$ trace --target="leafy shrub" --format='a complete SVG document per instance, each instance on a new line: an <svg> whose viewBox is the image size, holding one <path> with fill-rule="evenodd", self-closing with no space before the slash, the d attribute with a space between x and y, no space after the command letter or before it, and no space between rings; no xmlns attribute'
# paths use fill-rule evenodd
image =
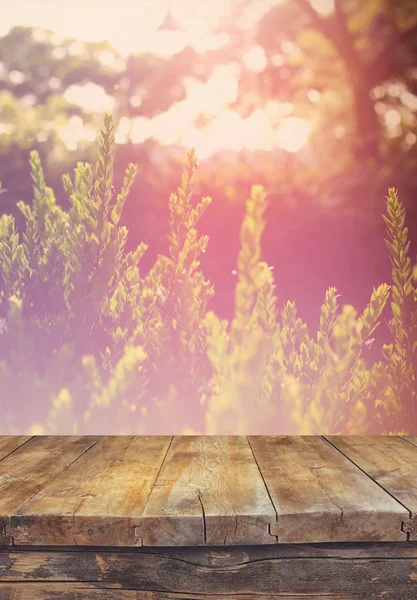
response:
<svg viewBox="0 0 417 600"><path fill-rule="evenodd" d="M208 196L195 205L192 198L197 162L194 150L188 150L179 190L169 198L170 229L168 254L159 256L146 277L140 273L140 262L147 248L143 242L132 252L125 252L128 229L118 223L138 168L129 163L121 192L115 197L113 186L114 121L108 113L100 134L99 153L95 173L89 164L78 163L72 180L67 174L62 180L71 205L67 212L56 204L53 191L46 185L38 154L33 150L30 163L34 192L33 205L17 204L27 223L24 232L17 232L13 216L0 216L0 380L1 434L13 433L118 433L161 434L184 433L229 434L399 433L417 423L417 291L413 282L404 209L394 189L389 190L385 220L388 234L387 246L392 265L392 285L383 284L373 290L368 307L359 316L353 306L338 307L336 288L329 288L322 307L319 328L314 338L297 314L295 303L288 301L278 315L272 271L261 259L261 238L264 227L265 192L261 186L253 185L241 229L241 248L238 258L234 316L229 323L206 308L214 290L201 271L199 258L209 242L207 236L199 236L195 226L210 203ZM368 366L365 353L389 303L392 316L389 324L393 343L383 346L379 362Z"/></svg>

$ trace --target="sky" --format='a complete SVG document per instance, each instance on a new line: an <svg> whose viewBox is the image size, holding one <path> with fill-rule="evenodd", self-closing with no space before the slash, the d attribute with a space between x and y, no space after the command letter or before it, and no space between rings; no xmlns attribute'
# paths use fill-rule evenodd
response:
<svg viewBox="0 0 417 600"><path fill-rule="evenodd" d="M24 25L50 29L60 37L72 37L81 41L109 41L124 55L134 52L149 51L166 56L177 52L189 44L202 51L219 45L219 37L213 33L213 27L221 22L222 17L235 0L116 0L26 0L12 0L2 12L0 23L0 35L5 35L13 25ZM311 124L284 110L279 119L279 125L273 125L267 112L259 110L245 120L227 108L227 103L232 100L237 91L238 73L232 73L226 64L223 69L219 68L205 85L195 85L189 91L187 99L172 106L167 113L150 120L138 118L132 128L132 140L139 143L148 137L154 137L164 144L174 143L195 147L201 159L224 147L237 150L244 148L272 149L278 146L290 152L298 152L308 140ZM69 90L73 100L101 111L112 109L112 101L94 86ZM242 20L249 24L255 14L261 14L278 0L253 0L249 13L241 15ZM76 143L77 136L90 135L80 124L72 123L61 134L67 136L69 148ZM200 113L213 114L213 106L216 118L205 130L196 130L190 123ZM169 11L183 31L179 32L156 32ZM254 47L251 55L246 57L247 65L255 71L264 59L261 47ZM120 123L119 138L130 129L127 123ZM319 8L328 7L331 0L314 0Z"/></svg>
<svg viewBox="0 0 417 600"><path fill-rule="evenodd" d="M133 46L137 47L139 52L149 41L150 33L162 23L167 9L167 0L142 0L138 2L134 0L118 0L118 2L93 0L14 0L8 3L7 8L2 10L2 17L0 21L0 34L4 34L11 26L16 24L20 25L37 26L50 29L60 35L87 41L99 41L106 39L113 43L121 50L131 50ZM115 6L117 6L117 19L115 19Z"/></svg>
<svg viewBox="0 0 417 600"><path fill-rule="evenodd" d="M62 36L74 37L86 41L95 41L108 40L123 54L151 50L168 54L179 49L187 43L198 45L204 43L209 44L212 26L217 24L234 0L74 0L12 0L2 12L0 22L0 35L4 35L14 24L43 27L51 30ZM154 32L165 20L168 8L184 32ZM254 0L259 11L272 4L274 0Z"/></svg>
<svg viewBox="0 0 417 600"><path fill-rule="evenodd" d="M43 27L51 30L62 36L74 37L86 41L100 41L107 38L122 53L138 52L144 50L154 50L158 52L167 53L188 42L197 45L203 43L209 44L209 34L213 27L221 22L222 17L236 0L12 0L1 10L0 35L4 35L13 25L23 25ZM263 13L271 6L285 0L253 0L251 6L242 16L242 23L248 24L256 16ZM177 23L186 31L174 33L161 32L155 36L155 31L163 22L169 8ZM310 0L316 9L324 14L333 8L333 0Z"/></svg>

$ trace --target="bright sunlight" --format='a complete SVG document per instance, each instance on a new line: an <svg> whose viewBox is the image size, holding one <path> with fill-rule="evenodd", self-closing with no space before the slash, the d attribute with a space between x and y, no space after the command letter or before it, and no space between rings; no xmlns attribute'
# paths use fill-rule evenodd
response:
<svg viewBox="0 0 417 600"><path fill-rule="evenodd" d="M49 29L61 38L69 37L81 42L107 40L124 56L134 53L151 52L161 56L172 56L189 45L200 51L221 45L222 36L211 33L231 8L234 0L216 0L200 2L193 0L119 0L116 5L108 0L102 3L85 3L80 0L58 0L48 1L19 0L9 5L0 25L0 36L17 24ZM234 64L224 64L204 83L191 82L186 100L176 103L167 111L151 119L137 117L131 124L119 123L118 138L120 142L129 137L136 144L153 137L163 145L175 144L195 147L202 160L223 149L239 150L243 148L255 150L270 150L277 147L289 152L297 152L305 146L311 129L311 123L294 115L288 116L283 109L275 120L260 107L247 118L242 118L229 107L236 100L240 75ZM69 87L65 95L66 99L81 106L86 110L100 113L113 108L114 101L93 84ZM74 149L88 133L86 128L63 125L60 132L68 149ZM262 70L267 62L264 52L259 46L253 46L243 58L247 68L255 72ZM180 30L158 30L165 20L169 12ZM211 118L204 127L196 127L198 116ZM106 54L102 60L112 61L112 56ZM263 11L272 3L266 0ZM116 18L123 26L117 28ZM260 1L258 11L264 6Z"/></svg>

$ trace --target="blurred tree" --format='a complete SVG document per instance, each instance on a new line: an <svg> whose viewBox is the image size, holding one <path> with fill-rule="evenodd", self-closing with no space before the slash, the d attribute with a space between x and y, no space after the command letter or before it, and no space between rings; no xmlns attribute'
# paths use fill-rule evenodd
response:
<svg viewBox="0 0 417 600"><path fill-rule="evenodd" d="M103 101L111 109L119 121L123 118L131 119L141 115L149 118L168 109L171 105L185 97L186 89L182 81L184 76L195 70L194 77L202 77L210 63L199 64L192 49L188 48L167 60L149 53L123 58L108 42L94 43L81 42L74 39L60 39L51 31L18 26L0 39L0 179L9 192L1 198L0 212L15 214L18 227L22 220L15 204L20 200L31 202L31 183L27 171L30 150L36 148L41 156L47 177L57 192L57 200L65 202L61 181L62 174L78 161L90 161L94 151L92 144L103 110ZM139 146L139 161L146 167L150 144L145 151ZM117 167L116 180L120 183L124 172ZM131 155L136 153L130 143L127 149ZM87 104L77 101L80 92Z"/></svg>
<svg viewBox="0 0 417 600"><path fill-rule="evenodd" d="M243 59L237 99L232 107L246 118L261 108L278 109L280 102L289 107L288 113L281 116L282 121L290 114L310 121L314 125L308 149L286 159L270 152L259 180L269 191L269 213L264 245L267 260L279 268L278 282L285 290L290 289L300 301L303 314L312 317L308 307L319 297L319 285L323 290L326 280L346 292L347 300L363 306L366 287L388 279L389 268L381 241L383 222L375 216L380 213L386 188L392 185L399 187L409 216L411 244L414 254L417 238L417 3L407 0L295 0L273 3L260 20L254 20L245 28L246 44L256 50L260 59L255 68L248 68ZM240 161L240 177L245 181L247 170L256 169L257 160ZM206 169L208 184L219 169L213 164L213 169ZM230 230L228 223L222 222L222 230ZM216 192L209 188L209 193L216 197ZM255 4L247 1L248 9Z"/></svg>
<svg viewBox="0 0 417 600"><path fill-rule="evenodd" d="M257 34L257 40L264 48L269 59L278 52L282 59L282 64L275 68L276 77L271 77L272 72L265 69L260 75L260 79L267 78L278 87L282 86L283 73L289 85L285 87L288 100L288 87L292 94L301 91L297 99L303 98L317 107L317 95L308 95L308 91L315 90L323 94L332 90L339 93L348 85L350 93L338 98L340 106L353 109L358 156L378 155L381 127L382 123L378 116L377 102L387 102L387 108L394 106L407 111L407 94L402 94L404 87L411 93L417 92L417 5L407 0L334 0L334 10L322 15L309 0L297 0L274 6L261 20ZM389 81L398 83L400 93L394 94L392 88L378 89ZM293 74L288 78L288 70ZM321 3L315 2L318 8Z"/></svg>
<svg viewBox="0 0 417 600"><path fill-rule="evenodd" d="M267 224L263 243L266 260L278 269L279 298L299 298L299 313L310 321L309 304L317 305L328 285L335 285L345 293L344 300L363 306L371 286L389 278L389 267L381 240L383 199L388 186L398 186L408 214L412 250L417 237L417 217L415 195L417 188L417 6L413 0L298 0L271 2L262 15L255 0L241 0L231 3L231 11L221 22L215 34L224 34L225 43L217 49L198 52L190 46L166 59L146 52L124 59L107 43L81 43L74 40L59 40L51 33L19 27L0 39L0 179L9 192L0 196L0 211L13 212L17 200L32 201L27 169L29 149L36 148L41 156L48 182L56 191L58 201L64 202L60 177L78 160L91 160L91 142L101 117L93 105L89 110L71 101L71 87L93 84L114 103L113 113L126 129L117 144L115 159L115 185L121 185L124 165L130 160L142 166L123 216L130 229L128 247L134 247L140 239L152 245L143 262L151 264L155 254L166 248L167 202L170 190L177 185L176 174L184 149L160 147L153 138L134 145L132 138L132 118L141 117L154 118L185 98L189 81L206 82L218 65L239 64L238 94L228 106L248 118L258 109L279 112L274 127L291 114L312 122L313 130L307 147L295 155L278 150L267 152L218 152L202 168L198 190L213 197L214 202L202 219L202 229L211 236L211 244L201 261L216 288L216 309L227 315L236 253L244 200L253 182L263 183L268 193ZM68 130L84 132L84 141L68 146ZM247 60L247 51L254 51L258 59L252 67ZM201 114L198 125L210 124L212 115Z"/></svg>
<svg viewBox="0 0 417 600"><path fill-rule="evenodd" d="M322 183L331 195L340 186L348 198L352 197L352 167L355 171L354 189L358 181L369 184L370 171L383 189L387 181L401 164L401 179L408 179L403 173L410 173L412 190L416 189L417 75L417 4L408 0L336 0L329 2L294 0L293 2L277 3L261 20L254 32L254 41L263 47L268 61L266 67L257 74L257 89L264 102L272 97L294 104L297 113L316 122L316 134L313 138L313 149L319 154L312 162L327 169L318 169L314 175L316 182L322 172ZM247 90L244 79L237 103L243 99ZM247 87L253 88L252 76Z"/></svg>

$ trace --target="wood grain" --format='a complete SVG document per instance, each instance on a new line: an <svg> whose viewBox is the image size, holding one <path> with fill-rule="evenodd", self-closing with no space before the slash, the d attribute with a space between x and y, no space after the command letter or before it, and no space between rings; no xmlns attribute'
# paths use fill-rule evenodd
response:
<svg viewBox="0 0 417 600"><path fill-rule="evenodd" d="M407 510L320 436L249 436L249 442L266 483L278 516L278 522L271 526L271 533L277 534L279 543L298 543L352 541L400 541L406 539L406 535L401 529L402 522L409 517Z"/></svg>
<svg viewBox="0 0 417 600"><path fill-rule="evenodd" d="M408 515L404 520L403 530L409 532L409 540L417 540L417 448L408 441L397 436L377 436L373 437L357 436L353 437L345 436L328 436L329 441L371 477L385 490L399 501L407 509Z"/></svg>
<svg viewBox="0 0 417 600"><path fill-rule="evenodd" d="M0 584L0 600L136 600L225 600L225 595L195 593L191 594L183 593L179 594L175 593L155 591L149 592L139 592L132 590L113 589L99 584L71 584L70 590L68 585L62 584L44 584L34 586L30 584ZM357 595L343 594L339 595L327 594L302 595L262 594L227 594L227 600L365 600ZM384 596L377 596L385 600L405 600L405 596L387 592ZM376 596L367 596L366 600L377 600Z"/></svg>
<svg viewBox="0 0 417 600"><path fill-rule="evenodd" d="M179 436L174 438L161 471L155 484L144 511L141 526L137 528L137 534L142 538L144 546L156 546L263 544L275 543L277 539L269 534L269 526L276 521L276 514L246 438L239 436Z"/></svg>
<svg viewBox="0 0 417 600"><path fill-rule="evenodd" d="M140 524L141 515L172 438L168 436L107 436L100 439L97 444L75 462L21 508L14 513L9 530L16 544L52 545L56 544L133 546L141 544L141 539L135 536L135 526Z"/></svg>
<svg viewBox="0 0 417 600"><path fill-rule="evenodd" d="M417 446L417 436L397 436L415 446Z"/></svg>
<svg viewBox="0 0 417 600"><path fill-rule="evenodd" d="M51 436L6 436L0 439L0 545L75 546L225 546L285 543L365 542L402 541L417 540L417 438L388 436L378 438L299 436L107 436L103 437Z"/></svg>
<svg viewBox="0 0 417 600"><path fill-rule="evenodd" d="M26 442L31 439L31 436L0 436L0 461L12 453Z"/></svg>
<svg viewBox="0 0 417 600"><path fill-rule="evenodd" d="M31 439L31 436L0 436L0 461L7 457L7 456L11 454L18 448ZM12 544L12 538L5 533L5 522L0 518L0 547L10 545Z"/></svg>
<svg viewBox="0 0 417 600"><path fill-rule="evenodd" d="M408 542L378 543L346 542L342 543L308 544L276 544L233 546L220 546L136 547L91 547L73 546L23 547L17 546L0 550L0 581L10 579L18 581L29 577L41 579L49 579L54 573L67 580L72 573L58 565L71 565L73 576L76 563L84 566L86 576L101 579L101 574L97 561L97 555L102 558L101 564L113 565L115 561L121 565L126 558L125 568L139 568L143 561L156 556L161 560L171 562L188 563L195 567L204 567L213 570L221 570L231 567L241 567L257 562L268 562L272 564L276 559L282 560L303 558L320 559L331 558L341 560L371 559L375 560L404 558L417 560L417 544Z"/></svg>
<svg viewBox="0 0 417 600"><path fill-rule="evenodd" d="M396 597L410 600L417 597L417 562L416 558L396 557L376 559L372 558L316 557L280 558L283 553L278 544L266 547L270 555L260 559L257 555L257 547L251 547L253 554L250 560L244 563L204 566L195 563L192 551L184 554L181 559L172 556L169 549L155 548L150 551L110 552L80 550L52 552L32 550L26 553L17 551L0 552L0 585L25 585L28 595L38 589L49 590L55 585L62 585L61 590L69 592L81 585L94 589L135 590L139 595L152 592L169 593L181 598L215 597L224 599L245 596L259 599L288 597L311 598L323 596L328 598L343 597L365 600L372 598L385 598L384 594L402 594ZM239 556L247 547L230 548L230 554ZM266 548L260 548L261 556Z"/></svg>
<svg viewBox="0 0 417 600"><path fill-rule="evenodd" d="M52 436L34 437L10 454L0 462L0 529L3 533L3 541L0 540L0 545L11 544L9 525L12 517L24 503L39 492L47 483L51 481L85 452L94 445L98 438L93 437L63 436L57 439Z"/></svg>

